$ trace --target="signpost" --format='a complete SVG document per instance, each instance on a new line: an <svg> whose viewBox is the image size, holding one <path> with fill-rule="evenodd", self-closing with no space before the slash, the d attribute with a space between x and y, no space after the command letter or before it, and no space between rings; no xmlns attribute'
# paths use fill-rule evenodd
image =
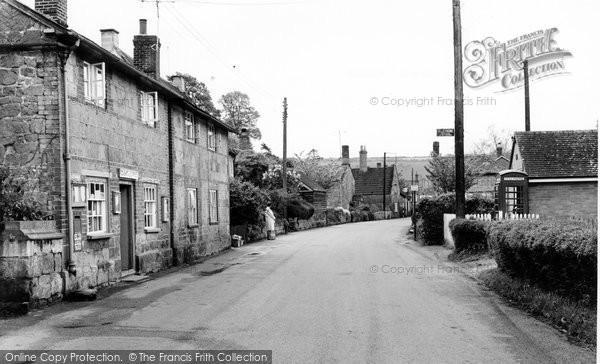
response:
<svg viewBox="0 0 600 364"><path fill-rule="evenodd" d="M454 128L447 128L445 129L437 129L437 136L454 136Z"/></svg>

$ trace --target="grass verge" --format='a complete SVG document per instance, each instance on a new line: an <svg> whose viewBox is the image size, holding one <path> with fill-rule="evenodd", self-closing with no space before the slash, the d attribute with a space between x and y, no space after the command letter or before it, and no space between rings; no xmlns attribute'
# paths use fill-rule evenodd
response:
<svg viewBox="0 0 600 364"><path fill-rule="evenodd" d="M568 335L569 340L582 346L595 350L596 346L596 337L597 315L595 297L591 298L594 302L584 300L575 302L554 293L544 291L524 281L511 277L497 269L490 269L481 273L479 277L489 288L506 299L513 305L529 313L546 321L564 333Z"/></svg>

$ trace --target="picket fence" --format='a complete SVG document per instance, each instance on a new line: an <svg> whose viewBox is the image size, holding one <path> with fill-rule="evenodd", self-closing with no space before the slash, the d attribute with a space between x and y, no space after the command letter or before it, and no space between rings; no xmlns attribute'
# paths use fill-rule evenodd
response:
<svg viewBox="0 0 600 364"><path fill-rule="evenodd" d="M495 215L497 216L492 216L492 214L469 214L465 215L465 219L481 220L481 221L504 220L540 220L539 214L528 214L510 213L504 214L501 210Z"/></svg>

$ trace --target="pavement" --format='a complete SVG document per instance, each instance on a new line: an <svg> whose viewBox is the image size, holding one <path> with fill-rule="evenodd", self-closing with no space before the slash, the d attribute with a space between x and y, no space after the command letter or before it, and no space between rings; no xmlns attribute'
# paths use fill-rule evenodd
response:
<svg viewBox="0 0 600 364"><path fill-rule="evenodd" d="M399 362L472 363L590 363L595 362L595 353L571 344L556 330L516 309L508 306L458 265L447 261L448 250L442 247L424 247L414 242L407 232L410 219L397 219L341 225L293 233L231 250L200 264L151 276L149 280L99 292L99 300L92 302L68 302L33 312L26 316L0 321L0 349L18 350L29 349L131 349L272 350L274 363L395 363Z"/></svg>

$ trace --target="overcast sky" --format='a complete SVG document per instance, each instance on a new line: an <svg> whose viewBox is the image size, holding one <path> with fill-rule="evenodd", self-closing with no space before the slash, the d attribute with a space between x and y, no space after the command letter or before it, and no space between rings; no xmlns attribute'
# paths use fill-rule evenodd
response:
<svg viewBox="0 0 600 364"><path fill-rule="evenodd" d="M405 1L279 0L178 0L161 2L158 24L155 2L134 0L69 0L69 27L100 43L100 29L113 28L119 30L121 48L132 55L132 38L138 31L138 19L148 18L150 33L158 32L162 44L161 71L163 77L178 71L192 74L207 85L216 104L222 94L235 90L246 92L261 115L258 125L263 133L263 141L280 155L282 146L282 99L287 96L289 105L288 134L289 154L316 149L324 156L338 157L341 143L350 145L351 156L357 157L360 145L366 145L369 155L423 156L429 154L433 140L440 140L442 154L453 152L453 137L436 138L436 129L454 127L454 108L446 102L453 99L452 0ZM596 0L534 1L510 0L498 1L462 0L463 45L490 36L501 42L542 29L559 28L554 38L558 46L574 54L564 60L566 73L531 82L531 130L591 129L596 127L600 114L599 28L600 2ZM511 131L524 130L523 88L505 93L497 85L480 89L465 87L465 97L474 103L465 107L465 146L468 151L475 142L487 136L490 126ZM392 99L434 100L429 105L391 106ZM34 0L23 0L32 8ZM477 99L490 101L477 105Z"/></svg>

